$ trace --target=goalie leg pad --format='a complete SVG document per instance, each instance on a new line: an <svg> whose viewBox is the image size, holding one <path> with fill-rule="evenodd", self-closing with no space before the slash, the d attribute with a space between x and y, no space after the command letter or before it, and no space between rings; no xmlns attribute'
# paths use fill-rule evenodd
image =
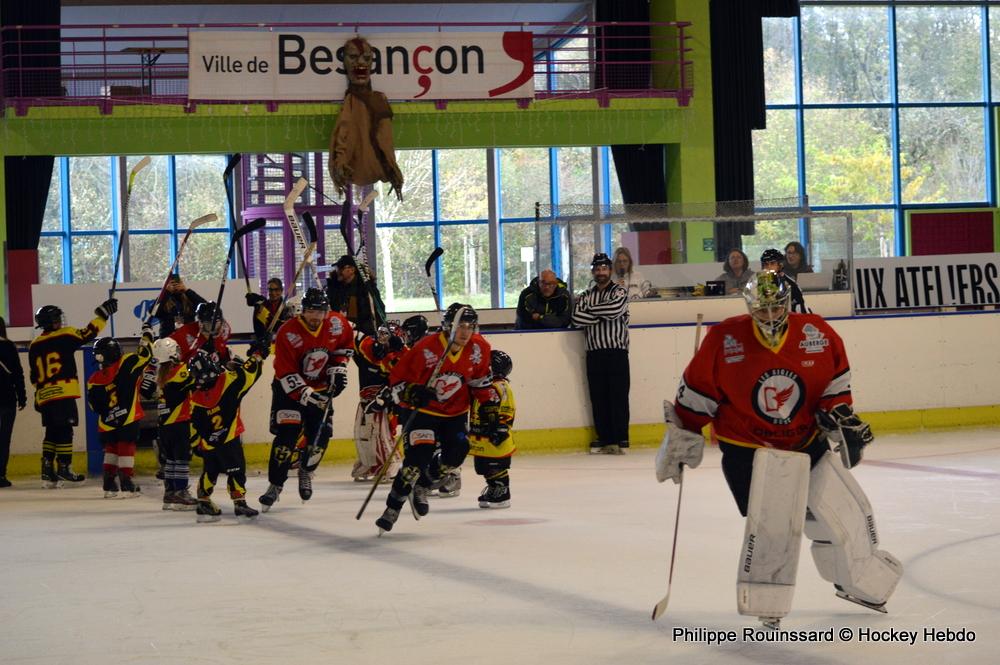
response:
<svg viewBox="0 0 1000 665"><path fill-rule="evenodd" d="M376 447L378 442L377 437L378 436L376 419L372 413L365 413L365 402L360 402L357 409L354 428L354 436L360 471L366 473L378 463Z"/></svg>
<svg viewBox="0 0 1000 665"><path fill-rule="evenodd" d="M760 448L755 451L744 541L740 556L737 583L737 603L739 614L780 619L789 613L794 592L808 493L810 457L803 453Z"/></svg>
<svg viewBox="0 0 1000 665"><path fill-rule="evenodd" d="M832 452L827 452L811 473L805 534L812 540L811 553L820 575L837 586L839 590L870 605L882 606L893 592L902 574L902 564L889 553L878 549L878 538L871 506L866 496L853 476Z"/></svg>

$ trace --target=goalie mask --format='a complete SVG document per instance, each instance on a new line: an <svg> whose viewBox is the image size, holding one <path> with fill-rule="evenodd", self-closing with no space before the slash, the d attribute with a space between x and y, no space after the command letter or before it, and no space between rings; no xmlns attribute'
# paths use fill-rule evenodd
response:
<svg viewBox="0 0 1000 665"><path fill-rule="evenodd" d="M93 348L95 360L103 367L110 366L122 358L122 351L119 343L113 338L106 337L95 340Z"/></svg>
<svg viewBox="0 0 1000 665"><path fill-rule="evenodd" d="M776 346L785 332L790 308L791 292L787 282L778 274L772 271L761 271L752 276L743 291L750 315L761 334L770 346Z"/></svg>
<svg viewBox="0 0 1000 665"><path fill-rule="evenodd" d="M457 315L458 317L457 324L468 324L474 332L478 327L478 315L471 305L456 302L449 306L443 317L442 326L442 330L446 335L450 334Z"/></svg>

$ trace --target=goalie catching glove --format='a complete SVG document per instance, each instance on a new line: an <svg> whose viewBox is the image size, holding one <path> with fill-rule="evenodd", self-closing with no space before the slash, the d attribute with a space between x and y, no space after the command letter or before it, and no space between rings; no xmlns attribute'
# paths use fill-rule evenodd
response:
<svg viewBox="0 0 1000 665"><path fill-rule="evenodd" d="M663 406L665 420L668 426L655 460L656 479L661 482L671 479L676 484L680 482L683 464L695 469L701 463L704 451L704 437L699 433L692 432L684 428L675 412L673 403L669 401L664 401Z"/></svg>
<svg viewBox="0 0 1000 665"><path fill-rule="evenodd" d="M849 469L857 465L863 457L863 449L874 440L870 427L855 414L851 405L847 404L840 404L832 408L829 412L820 410L816 412L816 418L819 428L830 438L839 441L839 445L835 446L834 450L840 454L845 467Z"/></svg>

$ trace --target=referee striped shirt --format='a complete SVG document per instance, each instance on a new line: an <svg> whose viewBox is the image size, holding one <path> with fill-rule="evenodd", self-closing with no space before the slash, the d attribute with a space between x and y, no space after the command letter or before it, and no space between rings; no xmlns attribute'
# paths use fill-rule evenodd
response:
<svg viewBox="0 0 1000 665"><path fill-rule="evenodd" d="M585 329L587 350L612 349L629 350L629 328L628 291L613 281L603 291L595 286L582 294L575 305L572 316L572 324Z"/></svg>

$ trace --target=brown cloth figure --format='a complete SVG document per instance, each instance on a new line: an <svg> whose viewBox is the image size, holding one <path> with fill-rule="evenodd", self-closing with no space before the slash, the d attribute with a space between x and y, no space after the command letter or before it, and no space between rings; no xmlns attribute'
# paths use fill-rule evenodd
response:
<svg viewBox="0 0 1000 665"><path fill-rule="evenodd" d="M393 114L385 94L373 90L370 77L374 51L364 38L353 38L346 42L344 48L344 65L349 82L342 108L332 133L329 159L331 178L341 195L349 184L364 186L380 181L390 183L398 198L402 201L403 176L395 160L391 121Z"/></svg>

